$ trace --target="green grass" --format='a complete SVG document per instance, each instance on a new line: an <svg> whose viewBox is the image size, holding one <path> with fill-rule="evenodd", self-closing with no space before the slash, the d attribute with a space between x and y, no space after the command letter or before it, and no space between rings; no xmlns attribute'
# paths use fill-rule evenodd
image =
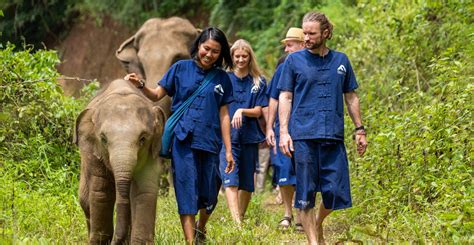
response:
<svg viewBox="0 0 474 245"><path fill-rule="evenodd" d="M76 195L77 183L72 183L65 194L53 194L44 189L33 189L25 182L14 182L9 175L4 175L0 180L1 187L0 192L1 203L0 222L0 244L83 244L87 242L87 230L85 220ZM306 238L304 234L296 232L293 228L283 231L278 229L278 223L283 215L283 206L275 204L275 196L268 185L266 193L253 195L242 227L238 228L232 220L226 205L225 197L220 195L218 204L207 226L207 232L208 244L305 244ZM365 243L382 243L387 240L397 243L406 243L404 236L407 230L392 228L391 237L386 237L378 232L380 226L375 223L364 225L350 222L358 219L350 216L356 211L364 209L366 204L360 203L355 203L353 208L335 212L328 217L325 222L325 232L326 240L330 245L340 241L344 244ZM164 194L158 198L155 237L156 244L170 244L183 243L184 239L182 232L173 190L168 194ZM424 226L416 226L417 220L416 216L407 216L405 221L411 229L419 229ZM429 236L416 242L430 241ZM419 216L421 223L427 223L423 216Z"/></svg>
<svg viewBox="0 0 474 245"><path fill-rule="evenodd" d="M87 243L86 223L76 195L53 195L44 190L30 190L26 184L14 183L5 175L1 182L3 187L0 191L2 200L0 222L0 244L23 243L28 244ZM272 203L275 197L270 191L260 195L255 195L252 199L243 225L240 229L236 227L227 208L224 196L220 196L218 206L211 217L207 226L208 233L207 237L210 244L239 244L258 243L262 244L275 243L305 243L305 234L297 233L292 229L285 231L278 230L277 225L283 214L283 207ZM158 197L155 240L159 244L173 244L183 242L184 238L182 233L173 190L169 194ZM76 185L69 188L76 189Z"/></svg>

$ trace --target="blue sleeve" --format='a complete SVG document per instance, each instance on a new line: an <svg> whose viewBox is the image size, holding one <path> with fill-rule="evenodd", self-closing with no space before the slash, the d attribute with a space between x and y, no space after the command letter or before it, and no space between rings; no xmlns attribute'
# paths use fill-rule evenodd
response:
<svg viewBox="0 0 474 245"><path fill-rule="evenodd" d="M294 89L295 75L293 67L293 62L292 55L289 55L285 61L282 65L282 69L280 77L278 81L277 89L280 91L288 91L293 92Z"/></svg>
<svg viewBox="0 0 474 245"><path fill-rule="evenodd" d="M224 91L223 98L222 98L220 106L222 106L230 103L234 101L233 94L233 89L231 81L228 74L226 72L222 71L219 75L221 80L222 80L222 84Z"/></svg>
<svg viewBox="0 0 474 245"><path fill-rule="evenodd" d="M279 80L280 79L283 66L281 65L279 65L276 70L270 83L268 87L267 94L268 97L278 100L280 91L277 88Z"/></svg>
<svg viewBox="0 0 474 245"><path fill-rule="evenodd" d="M178 63L176 63L170 67L163 77L158 83L158 85L166 89L168 95L172 97L175 94L176 90L175 77L177 73L178 67Z"/></svg>
<svg viewBox="0 0 474 245"><path fill-rule="evenodd" d="M344 93L351 92L358 88L358 83L357 83L355 75L349 60L346 56L346 58L347 62L345 63L347 64L346 75L344 80L343 91Z"/></svg>
<svg viewBox="0 0 474 245"><path fill-rule="evenodd" d="M265 78L261 77L260 87L258 92L255 106L259 106L266 107L268 106L268 98L266 94L267 87Z"/></svg>

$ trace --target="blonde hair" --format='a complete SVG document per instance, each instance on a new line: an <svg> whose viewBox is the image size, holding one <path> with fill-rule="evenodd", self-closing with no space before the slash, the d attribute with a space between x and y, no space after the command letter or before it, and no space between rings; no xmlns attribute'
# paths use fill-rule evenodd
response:
<svg viewBox="0 0 474 245"><path fill-rule="evenodd" d="M234 52L239 49L241 49L245 51L249 54L249 59L248 70L250 75L253 79L253 81L254 85L258 88L260 88L260 83L263 82L261 77L262 73L257 63L255 55L253 50L251 46L247 41L243 39L236 40L230 49L232 58L233 58Z"/></svg>

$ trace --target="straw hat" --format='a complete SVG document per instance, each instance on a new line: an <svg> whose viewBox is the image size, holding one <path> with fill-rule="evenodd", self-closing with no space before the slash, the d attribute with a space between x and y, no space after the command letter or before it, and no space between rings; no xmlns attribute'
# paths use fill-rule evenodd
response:
<svg viewBox="0 0 474 245"><path fill-rule="evenodd" d="M285 39L281 40L281 44L282 42L283 44L287 41L291 40L303 42L304 40L304 36L303 31L301 28L291 27L288 31Z"/></svg>

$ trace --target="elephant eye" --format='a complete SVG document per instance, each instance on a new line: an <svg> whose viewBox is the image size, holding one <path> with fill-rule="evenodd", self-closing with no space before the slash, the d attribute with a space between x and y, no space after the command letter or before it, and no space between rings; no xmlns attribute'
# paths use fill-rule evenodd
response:
<svg viewBox="0 0 474 245"><path fill-rule="evenodd" d="M105 145L107 144L107 140L106 136L102 133L100 137L101 143Z"/></svg>
<svg viewBox="0 0 474 245"><path fill-rule="evenodd" d="M142 146L144 145L142 144L144 144L146 140L146 136L144 135L142 135L139 140L139 145Z"/></svg>

